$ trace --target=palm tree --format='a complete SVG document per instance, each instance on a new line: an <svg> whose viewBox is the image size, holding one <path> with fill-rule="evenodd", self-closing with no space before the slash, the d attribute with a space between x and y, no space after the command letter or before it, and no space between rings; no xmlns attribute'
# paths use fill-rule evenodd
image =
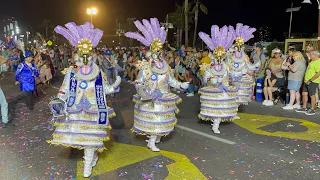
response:
<svg viewBox="0 0 320 180"><path fill-rule="evenodd" d="M183 32L185 28L185 18L184 14L185 10L184 9L184 5L180 5L176 3L176 10L173 12L168 14L169 16L169 22L173 24L177 31L177 47L180 47L182 44L182 38ZM189 2L188 9L188 16L192 17L187 19L187 24L189 24L193 22L193 21L192 12L189 11L191 8L192 4L190 3ZM189 26L187 26L187 33L189 29Z"/></svg>
<svg viewBox="0 0 320 180"><path fill-rule="evenodd" d="M197 28L198 24L199 10L199 6L201 11L201 12L207 15L208 14L208 10L204 5L203 3L198 0L194 0L195 5L194 6L192 11L194 14L195 25L194 30L193 43L193 47L195 47L195 45L197 37Z"/></svg>
<svg viewBox="0 0 320 180"><path fill-rule="evenodd" d="M169 22L171 22L173 24L177 31L176 33L177 35L177 40L176 47L180 47L182 43L182 34L184 26L184 22L183 7L180 5L176 3L176 8L175 12L169 13Z"/></svg>
<svg viewBox="0 0 320 180"><path fill-rule="evenodd" d="M189 3L188 0L185 0L184 3L184 7L185 23L185 46L188 47L188 22L189 16L188 18L189 13L189 9L188 7Z"/></svg>
<svg viewBox="0 0 320 180"><path fill-rule="evenodd" d="M130 14L128 19L127 17L128 28L129 32L130 30L131 32L134 25L134 21L137 19L134 17L130 17ZM129 41L130 41L130 46L134 45L133 44L133 40L131 37Z"/></svg>
<svg viewBox="0 0 320 180"><path fill-rule="evenodd" d="M50 20L49 20L45 18L42 22L40 26L45 28L45 39L49 38L48 37L48 31L50 24Z"/></svg>

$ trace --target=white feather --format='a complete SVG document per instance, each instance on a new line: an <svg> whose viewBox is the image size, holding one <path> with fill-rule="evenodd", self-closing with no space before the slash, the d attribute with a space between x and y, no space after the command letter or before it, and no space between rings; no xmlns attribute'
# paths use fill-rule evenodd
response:
<svg viewBox="0 0 320 180"><path fill-rule="evenodd" d="M14 40L14 43L18 49L20 49L23 53L24 56L25 54L25 50L24 46L23 46L21 41L19 40Z"/></svg>

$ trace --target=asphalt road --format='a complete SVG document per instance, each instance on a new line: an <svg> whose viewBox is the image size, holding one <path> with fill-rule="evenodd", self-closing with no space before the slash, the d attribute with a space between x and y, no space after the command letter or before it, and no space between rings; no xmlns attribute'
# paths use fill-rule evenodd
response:
<svg viewBox="0 0 320 180"><path fill-rule="evenodd" d="M158 146L162 151L158 153L153 153L147 149L144 136L136 136L130 132L133 122L133 109L132 96L135 92L133 85L122 83L121 92L113 98L108 98L108 104L115 109L117 116L111 120L112 130L110 135L111 141L106 143L108 150L99 155L100 159L94 170L91 179L96 180L112 179L117 180L141 180L145 179L160 180L165 179L180 180L211 179L232 180L236 179L241 180L251 179L272 180L316 180L320 179L320 112L314 116L308 116L291 111L283 111L280 104L273 107L264 107L259 103L253 102L246 106L241 106L239 110L241 119L233 123L223 123L220 128L221 134L217 135L212 132L210 123L200 122L197 116L199 109L199 96L187 97L183 93L178 94L184 99L179 106L180 112L178 116L179 121L175 131L161 142ZM12 124L6 129L0 129L0 165L0 179L3 180L82 179L82 160L83 152L62 147L50 146L46 142L53 132L47 129L50 113L48 107L49 98L58 92L56 88L61 82L61 78L45 89L47 95L41 94L37 99L35 110L31 112L25 107L23 97L17 87L13 85L13 75L8 74L5 80L1 81L1 85L9 103L9 117Z"/></svg>

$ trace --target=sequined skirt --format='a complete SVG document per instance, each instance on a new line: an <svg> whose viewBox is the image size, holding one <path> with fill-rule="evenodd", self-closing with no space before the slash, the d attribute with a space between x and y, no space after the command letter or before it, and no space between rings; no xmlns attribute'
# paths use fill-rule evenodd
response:
<svg viewBox="0 0 320 180"><path fill-rule="evenodd" d="M167 93L161 98L157 101L140 101L139 95L134 95L133 100L135 102L134 113L134 125L132 131L138 134L145 135L155 135L166 136L172 132L177 121L175 114L179 112L179 111L176 105L181 102L181 98L173 93Z"/></svg>
<svg viewBox="0 0 320 180"><path fill-rule="evenodd" d="M221 119L221 121L231 121L236 118L238 117L237 114L239 104L238 103L238 91L236 88L232 87L231 86L229 90L221 90L217 88L210 86L199 89L199 94L201 94L200 99L201 106L199 115L197 116L202 120L207 121L217 119Z"/></svg>
<svg viewBox="0 0 320 180"><path fill-rule="evenodd" d="M251 100L252 92L253 81L245 77L243 77L240 82L234 82L234 85L239 88L238 99L239 104L243 104L247 105Z"/></svg>
<svg viewBox="0 0 320 180"><path fill-rule="evenodd" d="M57 119L54 124L56 128L52 136L52 140L47 141L51 144L56 145L60 145L80 149L94 149L100 152L105 149L103 141L108 141L109 139L107 130L112 128L111 127L108 119L105 125L101 125L97 123L98 117L97 113L91 113L81 111L77 113L69 112L67 121L65 117ZM108 106L108 118L114 117L115 115L114 110Z"/></svg>

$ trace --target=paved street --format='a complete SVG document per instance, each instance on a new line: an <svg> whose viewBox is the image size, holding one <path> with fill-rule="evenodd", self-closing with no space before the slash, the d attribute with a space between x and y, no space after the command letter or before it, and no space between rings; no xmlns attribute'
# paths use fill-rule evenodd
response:
<svg viewBox="0 0 320 180"><path fill-rule="evenodd" d="M154 153L147 149L144 136L136 136L130 132L133 122L133 109L132 96L135 92L133 85L122 83L121 92L113 98L108 98L108 104L115 109L117 116L111 120L113 129L110 136L111 141L106 143L108 150L99 155L100 159L91 176L91 180L141 180L145 179L158 180L201 180L205 179L238 180L256 179L267 180L320 180L320 112L315 116L308 116L291 111L283 111L281 103L273 107L263 107L260 103L252 102L249 106L240 106L239 113L241 119L232 123L223 123L220 128L221 134L217 135L212 132L210 123L200 122L197 117L199 110L199 97L186 97L185 94L179 93L183 100L179 106L180 112L178 116L179 121L175 131L157 146L163 151L159 153ZM0 129L0 164L0 180L47 180L82 179L82 160L83 152L58 146L53 146L46 143L52 133L47 128L50 115L48 104L50 97L57 93L57 88L61 82L61 78L53 83L53 87L45 88L47 95L41 94L37 99L35 109L32 113L26 108L18 86L14 86L13 74L7 74L5 79L0 82L9 103L9 117L12 124L6 129Z"/></svg>

